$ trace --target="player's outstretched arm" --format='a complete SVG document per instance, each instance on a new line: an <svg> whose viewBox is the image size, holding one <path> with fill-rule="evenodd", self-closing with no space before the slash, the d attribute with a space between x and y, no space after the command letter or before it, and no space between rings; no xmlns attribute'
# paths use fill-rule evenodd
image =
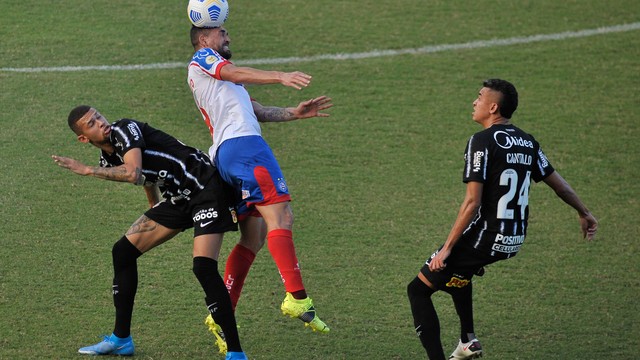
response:
<svg viewBox="0 0 640 360"><path fill-rule="evenodd" d="M327 117L331 115L322 111L332 107L331 98L325 96L321 96L299 103L297 107L288 107L284 108L280 107L270 107L264 106L255 101L252 101L253 108L259 122L279 122L316 117Z"/></svg>
<svg viewBox="0 0 640 360"><path fill-rule="evenodd" d="M124 164L119 166L105 168L88 166L74 159L53 155L52 158L56 164L73 172L79 175L86 176L91 176L107 180L133 183L141 186L144 182L144 176L141 171L142 167L141 151L138 147L128 151L124 156Z"/></svg>
<svg viewBox="0 0 640 360"><path fill-rule="evenodd" d="M566 203L572 207L577 211L580 218L580 221L583 237L590 241L594 239L597 230L598 224L597 220L591 213L565 179L556 171L543 180L546 184L554 190L557 196L561 198Z"/></svg>
<svg viewBox="0 0 640 360"><path fill-rule="evenodd" d="M238 67L232 64L227 64L220 69L220 78L224 80L233 82L239 84L280 84L300 90L304 87L308 86L312 77L304 73L298 71L292 72L268 71L247 67Z"/></svg>

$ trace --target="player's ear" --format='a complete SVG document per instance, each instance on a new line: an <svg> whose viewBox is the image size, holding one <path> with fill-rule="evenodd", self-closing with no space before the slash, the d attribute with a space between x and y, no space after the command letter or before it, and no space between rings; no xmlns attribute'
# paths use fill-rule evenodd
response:
<svg viewBox="0 0 640 360"><path fill-rule="evenodd" d="M496 103L492 103L489 110L491 114L494 114L499 112L499 105Z"/></svg>
<svg viewBox="0 0 640 360"><path fill-rule="evenodd" d="M85 135L81 134L77 136L77 138L80 142L84 143L88 143L90 140Z"/></svg>
<svg viewBox="0 0 640 360"><path fill-rule="evenodd" d="M198 41L200 45L200 46L204 47L208 47L207 42L207 34L206 36L205 32L200 32L200 33L198 36Z"/></svg>

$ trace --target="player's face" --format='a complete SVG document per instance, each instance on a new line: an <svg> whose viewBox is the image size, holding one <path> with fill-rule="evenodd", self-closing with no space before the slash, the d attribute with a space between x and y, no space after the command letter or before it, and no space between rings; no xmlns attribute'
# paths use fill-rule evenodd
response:
<svg viewBox="0 0 640 360"><path fill-rule="evenodd" d="M473 120L477 122L481 122L489 118L493 114L497 111L498 107L498 103L502 94L489 88L483 87L479 92L477 99L473 103L474 110L472 116Z"/></svg>
<svg viewBox="0 0 640 360"><path fill-rule="evenodd" d="M217 52L226 59L229 60L233 56L229 46L230 44L230 39L229 34L224 27L219 27L211 30L207 37L208 47L209 47Z"/></svg>
<svg viewBox="0 0 640 360"><path fill-rule="evenodd" d="M88 142L99 147L102 145L109 143L109 138L111 131L111 126L103 116L93 108L77 122L78 129L80 130L80 135L78 135L78 139L82 142Z"/></svg>

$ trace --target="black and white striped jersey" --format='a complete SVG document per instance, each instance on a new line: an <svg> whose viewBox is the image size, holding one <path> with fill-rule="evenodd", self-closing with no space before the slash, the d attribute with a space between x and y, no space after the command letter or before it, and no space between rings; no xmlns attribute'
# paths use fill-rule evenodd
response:
<svg viewBox="0 0 640 360"><path fill-rule="evenodd" d="M528 197L531 181L539 182L553 173L554 169L544 154L535 138L518 128L510 125L494 125L473 135L468 141L465 153L465 166L463 176L464 183L474 181L483 183L481 206L476 216L463 235L464 245L473 247L489 255L502 259L514 256L519 250L525 238L528 223L529 205Z"/></svg>
<svg viewBox="0 0 640 360"><path fill-rule="evenodd" d="M125 153L134 148L140 148L142 153L142 172L145 177L145 184L155 184L165 191L162 196L176 200L184 198L188 200L192 194L202 189L215 174L215 168L206 154L195 148L187 146L173 137L144 123L129 119L121 119L111 125L110 141L116 149L111 155L102 150L100 161L100 167L109 167L122 165Z"/></svg>

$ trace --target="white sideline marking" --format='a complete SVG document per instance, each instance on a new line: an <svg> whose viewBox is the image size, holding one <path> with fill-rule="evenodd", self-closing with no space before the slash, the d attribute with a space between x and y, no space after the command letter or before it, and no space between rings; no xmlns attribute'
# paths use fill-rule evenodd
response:
<svg viewBox="0 0 640 360"><path fill-rule="evenodd" d="M242 60L234 61L234 64L246 66L251 65L276 64L283 64L301 62L309 62L321 60L351 60L410 54L424 54L455 50L464 50L540 42L586 37L604 34L631 31L640 29L640 22L576 31L570 31L552 34L543 34L521 37L514 37L502 39L483 40L464 43L435 45L413 48L393 50L376 50L368 52L336 54L327 54L305 57L269 58ZM0 68L1 72L21 72L25 73L38 72L61 72L84 71L111 71L165 69L186 68L188 63L184 62L176 62L130 65L69 66L58 67L6 68Z"/></svg>

